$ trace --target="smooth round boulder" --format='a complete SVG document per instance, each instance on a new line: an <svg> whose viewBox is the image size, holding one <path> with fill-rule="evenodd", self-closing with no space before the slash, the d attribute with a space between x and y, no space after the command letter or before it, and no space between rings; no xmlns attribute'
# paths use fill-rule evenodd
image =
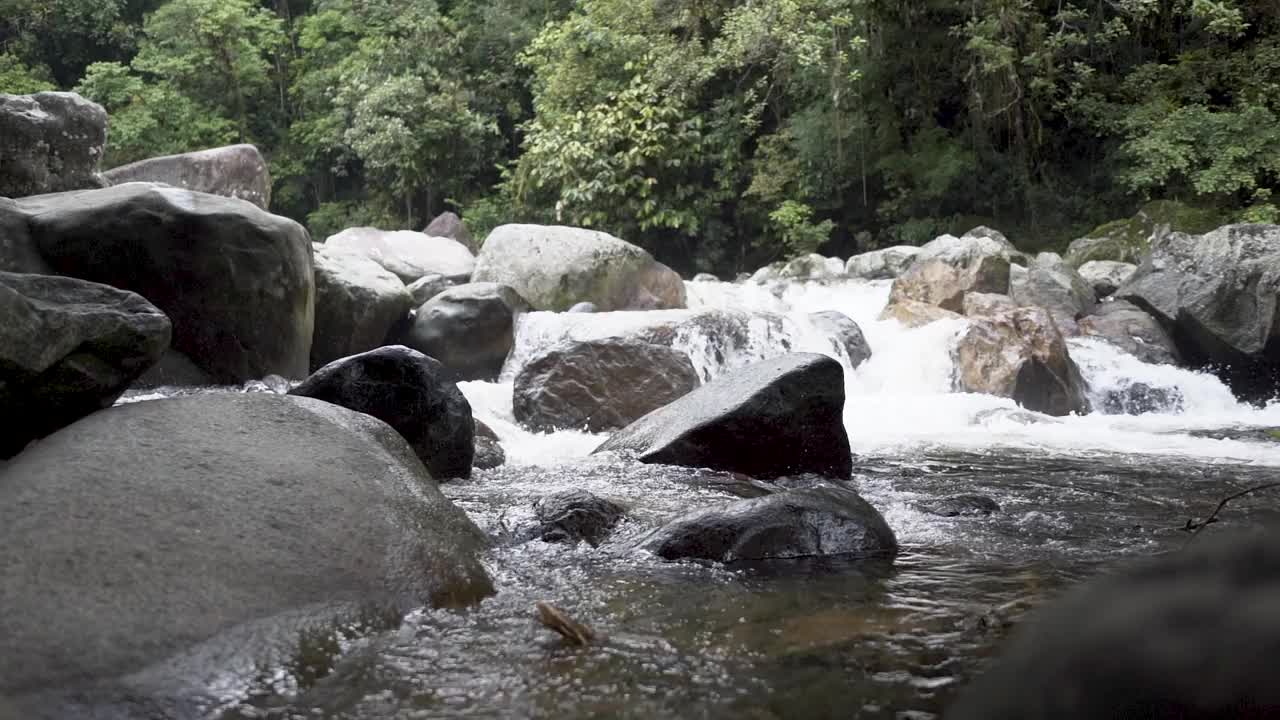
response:
<svg viewBox="0 0 1280 720"><path fill-rule="evenodd" d="M695 559L722 562L792 559L831 556L881 557L894 555L898 547L895 535L879 512L854 491L845 487L823 486L783 491L757 498L744 499L718 506L694 511L668 523L640 541L640 547L666 560Z"/></svg>
<svg viewBox="0 0 1280 720"><path fill-rule="evenodd" d="M412 325L400 340L403 344L436 359L445 367L451 379L459 381L496 379L513 346L516 318L530 307L513 288L495 283L477 282L451 288L440 293L418 308Z"/></svg>
<svg viewBox="0 0 1280 720"><path fill-rule="evenodd" d="M306 229L289 219L269 214L247 201L143 183L129 183L104 189L30 197L17 203L28 213L30 232L43 257L56 272L136 292L161 309L173 323L173 346L220 382L233 384L275 373L296 380L308 374L314 319L314 285L311 244Z"/></svg>
<svg viewBox="0 0 1280 720"><path fill-rule="evenodd" d="M818 330L827 334L831 339L834 349L848 358L851 368L855 369L872 357L872 351L860 327L850 318L839 311L822 311L808 314L808 319Z"/></svg>
<svg viewBox="0 0 1280 720"><path fill-rule="evenodd" d="M470 231L459 216L455 213L447 211L436 216L422 232L426 235L434 237L445 237L461 243L474 253L479 250L479 246L473 237Z"/></svg>
<svg viewBox="0 0 1280 720"><path fill-rule="evenodd" d="M826 477L847 479L852 473L852 457L843 419L845 392L843 369L839 362L823 354L791 353L731 370L677 400L642 417L610 437L595 452L617 452L634 456L642 462L733 471L763 479L809 472Z"/></svg>
<svg viewBox="0 0 1280 720"><path fill-rule="evenodd" d="M99 171L107 140L108 117L103 107L74 93L60 92L43 92L30 95L13 95L0 93L0 197L17 198L27 196L107 186Z"/></svg>
<svg viewBox="0 0 1280 720"><path fill-rule="evenodd" d="M1071 359L1066 343L1048 311L1037 307L1023 307L989 316L974 318L960 336L956 348L958 390L1011 398L1024 408L1050 415L1087 414L1090 409L1086 384L1076 363Z"/></svg>
<svg viewBox="0 0 1280 720"><path fill-rule="evenodd" d="M360 254L340 251L321 246L314 256L315 284L316 288L315 327L311 349L310 367L316 369L335 360L385 345L391 332L412 310L412 297L398 277L375 262Z"/></svg>
<svg viewBox="0 0 1280 720"><path fill-rule="evenodd" d="M0 458L12 457L30 442L114 403L129 385L159 360L169 344L172 327L166 315L135 293L73 278L0 272L0 385Z"/></svg>
<svg viewBox="0 0 1280 720"><path fill-rule="evenodd" d="M1169 334L1153 316L1133 303L1120 300L1112 300L1097 304L1091 314L1080 319L1077 324L1082 336L1102 339L1145 362L1155 364L1177 364L1180 360L1179 352Z"/></svg>
<svg viewBox="0 0 1280 720"><path fill-rule="evenodd" d="M104 178L113 185L131 182L155 182L189 190L245 200L264 210L269 209L271 193L271 181L268 164L256 146L249 144L238 144L192 152L150 158L114 168L103 173Z"/></svg>
<svg viewBox="0 0 1280 720"><path fill-rule="evenodd" d="M1270 533L1237 533L1223 538L1200 538L1189 547L1141 561L1087 582L1027 616L997 659L963 691L943 716L949 720L1077 720L1081 718L1183 718L1187 719L1268 718L1280 716L1280 690L1273 661L1280 639L1280 538Z"/></svg>
<svg viewBox="0 0 1280 720"><path fill-rule="evenodd" d="M468 283L471 278L467 275L461 275L447 276L433 273L422 277L408 285L407 289L413 300L412 308L418 308L442 292L456 286Z"/></svg>
<svg viewBox="0 0 1280 720"><path fill-rule="evenodd" d="M472 468L475 426L470 405L439 362L405 346L387 346L332 362L318 370L291 391L290 395L314 398L372 416L386 423L401 435L436 479L468 478Z"/></svg>
<svg viewBox="0 0 1280 720"><path fill-rule="evenodd" d="M327 238L323 244L332 248L355 252L366 256L396 275L406 284L410 284L426 276L435 274L449 277L471 275L475 266L475 258L469 249L460 242L444 237L435 237L411 231L386 231L370 227L348 228Z"/></svg>
<svg viewBox="0 0 1280 720"><path fill-rule="evenodd" d="M0 691L28 718L107 717L205 717L228 695L243 691L262 671L298 657L303 630L317 632L380 617L385 624L418 607L470 605L493 591L479 556L488 540L438 489L414 454L394 431L375 419L315 400L270 394L208 393L126 404L98 412L50 436L0 469L0 628Z"/></svg>
<svg viewBox="0 0 1280 720"><path fill-rule="evenodd" d="M604 232L574 227L509 224L494 229L486 239L476 262L473 281L499 283L512 287L536 310L563 312L579 302L592 302L603 312L619 310L684 308L686 300L683 282L675 272L657 262L647 251Z"/></svg>
<svg viewBox="0 0 1280 720"><path fill-rule="evenodd" d="M597 432L619 429L647 414L686 395L700 385L699 377L686 353L667 346L626 338L616 337L598 340L564 341L540 352L527 360L515 377L513 388L513 413L517 422L534 431L569 429Z"/></svg>

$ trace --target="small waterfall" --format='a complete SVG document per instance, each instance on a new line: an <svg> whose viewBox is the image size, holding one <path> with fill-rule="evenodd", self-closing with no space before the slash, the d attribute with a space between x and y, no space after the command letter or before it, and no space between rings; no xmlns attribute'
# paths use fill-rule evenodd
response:
<svg viewBox="0 0 1280 720"><path fill-rule="evenodd" d="M839 360L846 369L846 424L855 453L882 456L946 448L970 450L1012 447L1067 454L1102 452L1169 454L1280 465L1280 445L1189 436L1188 432L1201 428L1280 426L1280 405L1258 408L1239 403L1221 381L1209 374L1144 363L1099 339L1071 338L1068 346L1090 387L1094 412L1084 417L1053 418L1022 410L1010 399L952 391L953 348L967 320L940 321L916 329L878 318L888 299L891 281L846 280L830 282L783 281L770 284L706 282L688 282L688 310L583 314L537 312L524 315L518 323L515 346L498 383L464 383L463 389L481 416L500 434L514 461L533 462L587 454L602 438L581 433L530 434L511 419L511 383L518 371L537 352L564 339L586 340L618 336L640 336L664 342L687 353L704 381L750 362L793 351L822 353ZM854 370L841 344L809 319L811 312L838 310L859 324L872 350L872 357Z"/></svg>

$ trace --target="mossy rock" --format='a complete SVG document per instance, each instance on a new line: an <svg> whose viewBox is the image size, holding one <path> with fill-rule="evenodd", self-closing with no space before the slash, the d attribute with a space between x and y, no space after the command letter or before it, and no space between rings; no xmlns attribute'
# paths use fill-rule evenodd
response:
<svg viewBox="0 0 1280 720"><path fill-rule="evenodd" d="M1191 234L1204 234L1228 222L1228 217L1219 210L1194 207L1176 201L1160 200L1147 203L1131 218L1109 222L1094 229L1085 237L1072 242L1064 258L1068 264L1077 269L1087 261L1106 260L1139 264L1144 255L1149 252L1152 238L1175 231Z"/></svg>

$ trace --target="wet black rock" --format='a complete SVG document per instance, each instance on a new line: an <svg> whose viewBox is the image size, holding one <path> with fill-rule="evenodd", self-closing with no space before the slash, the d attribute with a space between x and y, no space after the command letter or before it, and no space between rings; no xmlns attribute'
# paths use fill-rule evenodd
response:
<svg viewBox="0 0 1280 720"><path fill-rule="evenodd" d="M625 514L625 509L619 505L583 490L570 490L542 497L534 505L535 514L539 522L537 536L545 542L568 543L586 542L594 547L602 543Z"/></svg>
<svg viewBox="0 0 1280 720"><path fill-rule="evenodd" d="M1076 720L1080 718L1264 718L1280 716L1280 684L1275 682L1274 658L1280 645L1280 537L1273 534L1201 539L1196 545L1091 581L1027 618L994 666L970 685L944 716L949 720Z"/></svg>
<svg viewBox="0 0 1280 720"><path fill-rule="evenodd" d="M93 412L110 406L137 378L158 361L170 342L171 324L163 313L138 295L104 285L71 278L0 272L0 458L12 457L30 441L49 434Z"/></svg>
<svg viewBox="0 0 1280 720"><path fill-rule="evenodd" d="M917 508L923 512L944 517L978 517L987 516L1000 512L1001 508L996 501L986 496L971 494L962 494L946 497L933 499L918 504Z"/></svg>
<svg viewBox="0 0 1280 720"><path fill-rule="evenodd" d="M513 288L495 283L477 282L452 287L438 294L417 310L412 326L403 337L404 344L438 360L455 380L495 380L513 346L516 317L530 308Z"/></svg>
<svg viewBox="0 0 1280 720"><path fill-rule="evenodd" d="M688 558L726 562L750 560L786 559L839 555L848 555L868 557L890 555L897 551L896 537L877 510L851 489L827 486L816 488L789 490L759 498L739 500L715 507L695 511L670 522L641 541L641 547L667 560Z"/></svg>
<svg viewBox="0 0 1280 720"><path fill-rule="evenodd" d="M506 456L497 436L489 426L477 419L475 423L475 449L472 463L474 468L483 470L492 469L504 465L506 461Z"/></svg>
<svg viewBox="0 0 1280 720"><path fill-rule="evenodd" d="M1141 382L1135 382L1123 388L1111 390L1104 395L1102 402L1102 411L1107 414L1116 414L1139 415L1149 413L1176 413L1182 411L1184 399L1181 391L1176 387L1157 387Z"/></svg>
<svg viewBox="0 0 1280 720"><path fill-rule="evenodd" d="M852 457L843 419L845 397L842 365L830 357L814 354L792 353L732 370L677 400L643 417L612 436L594 452L612 451L635 455L642 462L736 471L763 479L808 472L834 478L849 479L852 469Z"/></svg>
<svg viewBox="0 0 1280 720"><path fill-rule="evenodd" d="M474 438L475 427L470 405L454 383L447 379L444 367L434 359L404 346L388 346L335 361L323 367L291 391L291 395L311 397L367 414L385 422L401 434L437 480L470 477L475 447Z"/></svg>

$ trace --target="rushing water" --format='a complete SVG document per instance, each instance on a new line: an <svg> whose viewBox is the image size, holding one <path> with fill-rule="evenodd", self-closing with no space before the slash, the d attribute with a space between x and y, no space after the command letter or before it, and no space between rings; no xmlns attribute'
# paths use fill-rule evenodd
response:
<svg viewBox="0 0 1280 720"><path fill-rule="evenodd" d="M508 465L443 489L495 538L531 517L533 500L556 489L586 489L626 505L631 513L610 541L598 548L531 543L495 548L488 560L499 594L468 611L422 611L395 633L360 642L328 677L287 697L261 698L232 715L313 718L543 717L936 718L957 688L977 670L1021 612L1121 558L1176 549L1189 540L1182 524L1207 515L1225 494L1271 480L1280 460L1280 445L1264 429L1280 426L1280 406L1244 406L1213 376L1141 363L1097 340L1068 341L1100 408L1109 394L1139 382L1178 398L1153 412L1050 418L1020 410L1008 399L952 392L952 347L964 321L939 322L916 330L877 320L888 294L888 282L850 282L834 285L689 283L690 311L586 315L535 313L524 316L503 382L462 385L478 416L495 429L508 453ZM883 512L904 547L894 562L789 562L730 568L660 561L633 548L634 540L679 512L730 499L723 476L708 471L641 465L590 453L604 437L580 432L529 434L512 419L510 379L532 352L560 338L603 336L665 322L680 323L708 309L731 310L742 320L732 343L682 323L675 340L705 377L787 350L823 352L846 364L846 422L855 458L855 486ZM854 371L841 349L808 321L807 312L838 309L860 323L874 354ZM586 649L567 648L533 619L535 601L549 601L605 637ZM990 518L943 518L920 511L920 503L959 492L985 494L1003 508ZM1231 503L1222 526L1267 521L1278 507L1272 498L1252 495Z"/></svg>

